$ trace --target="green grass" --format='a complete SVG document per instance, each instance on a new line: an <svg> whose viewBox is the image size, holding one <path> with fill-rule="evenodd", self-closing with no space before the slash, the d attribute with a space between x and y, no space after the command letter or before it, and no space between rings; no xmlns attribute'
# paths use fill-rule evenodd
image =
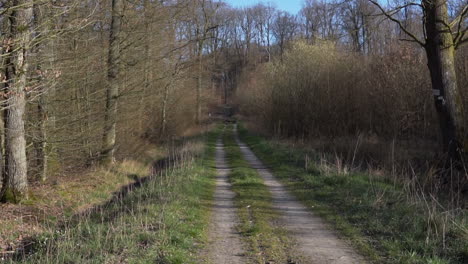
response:
<svg viewBox="0 0 468 264"><path fill-rule="evenodd" d="M279 216L272 208L271 194L254 168L253 170L244 159L240 150L234 139L231 126L229 126L223 137L228 163L232 170L229 177L233 190L236 194L235 200L235 204L238 209L240 224L238 228L248 248L247 253L249 258L256 263L286 263L290 258L288 245L291 244L287 236L285 231L274 224Z"/></svg>
<svg viewBox="0 0 468 264"><path fill-rule="evenodd" d="M210 216L211 201L214 188L214 170L212 166L213 162L215 141L219 134L218 130L207 135L204 141L206 145L205 151L188 157L186 165L181 168L172 169L154 177L122 198L90 214L70 222L67 227L58 230L54 233L46 233L35 238L35 249L33 254L24 257L20 257L10 262L35 263L197 263L199 250L203 247L207 239L206 231Z"/></svg>
<svg viewBox="0 0 468 264"><path fill-rule="evenodd" d="M271 167L273 172L291 191L296 197L325 219L344 236L351 240L356 247L374 263L468 263L468 215L466 211L452 212L441 210L435 202L426 196L426 201L407 198L414 197L404 191L402 187L391 183L381 177L374 177L365 173L326 173L316 164L305 169L304 158L306 154L317 157L317 154L271 142L262 137L249 133L245 128L240 128L240 134L243 141L247 143L262 160Z"/></svg>

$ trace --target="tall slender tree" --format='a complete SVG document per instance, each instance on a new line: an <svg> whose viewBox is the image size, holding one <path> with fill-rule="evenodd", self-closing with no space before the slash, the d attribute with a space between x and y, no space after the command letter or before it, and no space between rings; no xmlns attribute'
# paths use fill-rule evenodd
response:
<svg viewBox="0 0 468 264"><path fill-rule="evenodd" d="M116 128L119 91L120 82L119 81L121 53L120 55L121 32L121 27L123 12L123 0L112 0L112 18L111 22L110 35L108 59L108 83L106 99L106 109L104 131L102 150L101 152L102 158L101 160L103 164L109 164L113 162L115 149L116 137Z"/></svg>
<svg viewBox="0 0 468 264"><path fill-rule="evenodd" d="M35 2L33 7L34 25L34 38L32 51L36 57L36 61L34 63L34 73L36 81L35 86L38 86L37 109L37 118L38 134L34 138L34 144L36 152L36 163L38 174L38 179L44 182L47 178L48 162L47 144L48 145L47 129L49 117L48 95L49 85L51 85L51 68L53 61L53 48L51 44L50 33L49 27L52 25L44 19L52 14L44 14L48 10L46 5L47 1L42 0Z"/></svg>
<svg viewBox="0 0 468 264"><path fill-rule="evenodd" d="M196 34L197 40L197 57L198 65L197 88L196 113L196 122L199 124L202 118L202 97L203 75L203 52L206 40L209 36L209 32L213 29L217 27L217 25L213 25L212 19L218 7L219 6L212 6L215 4L210 0L198 0L197 3L198 6L195 9Z"/></svg>

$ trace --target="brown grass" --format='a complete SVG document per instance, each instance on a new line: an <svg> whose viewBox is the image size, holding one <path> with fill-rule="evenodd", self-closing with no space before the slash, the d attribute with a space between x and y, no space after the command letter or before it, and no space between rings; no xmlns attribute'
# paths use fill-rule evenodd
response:
<svg viewBox="0 0 468 264"><path fill-rule="evenodd" d="M29 238L44 232L53 230L57 224L75 215L87 210L110 199L115 191L126 185L131 184L150 174L152 162L167 155L167 151L162 148L157 148L153 145L148 145L145 150L140 150L143 154L139 160L123 160L108 168L99 167L85 168L80 171L63 175L53 175L46 183L33 185L30 190L31 198L20 204L0 204L0 248L0 255L10 253L20 246L25 246Z"/></svg>

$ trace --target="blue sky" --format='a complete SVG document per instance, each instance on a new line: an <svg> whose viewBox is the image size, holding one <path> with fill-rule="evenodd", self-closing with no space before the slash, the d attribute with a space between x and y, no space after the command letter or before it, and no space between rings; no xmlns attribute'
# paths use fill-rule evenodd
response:
<svg viewBox="0 0 468 264"><path fill-rule="evenodd" d="M259 2L263 2L265 3L270 2L275 4L278 9L287 11L293 14L297 14L299 10L300 10L302 6L303 0L250 0L225 0L225 2L229 3L231 6L236 7L241 7L250 6L255 4Z"/></svg>

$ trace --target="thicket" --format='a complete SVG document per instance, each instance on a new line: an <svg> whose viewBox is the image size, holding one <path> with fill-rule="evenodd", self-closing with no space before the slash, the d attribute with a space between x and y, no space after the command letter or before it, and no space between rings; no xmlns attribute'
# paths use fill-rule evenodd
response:
<svg viewBox="0 0 468 264"><path fill-rule="evenodd" d="M395 140L419 148L436 149L440 138L440 129L434 105L429 75L424 55L421 51L403 43L388 54L380 55L366 55L344 51L331 42L322 41L313 45L302 41L296 41L283 57L259 66L253 71L245 73L237 94L241 110L246 115L253 118L266 131L271 131L278 136L309 140L318 139L338 142L359 136L371 142L382 140L387 142ZM467 54L466 49L458 53L457 67L460 85L463 89L464 100L468 100L467 63ZM354 139L348 146L353 147Z"/></svg>
<svg viewBox="0 0 468 264"><path fill-rule="evenodd" d="M369 136L374 135L388 139L409 139L418 138L436 141L439 135L438 120L434 110L429 76L426 68L424 56L413 49L404 47L386 55L363 55L342 51L332 43L327 42L311 45L302 40L294 43L281 59L259 66L255 72L246 73L243 84L239 86L238 97L244 113L257 119L269 130L281 136L301 138L319 137L334 138L362 134ZM465 100L468 92L466 61L462 61L465 56L459 59L458 67L460 79L460 86L464 88Z"/></svg>

